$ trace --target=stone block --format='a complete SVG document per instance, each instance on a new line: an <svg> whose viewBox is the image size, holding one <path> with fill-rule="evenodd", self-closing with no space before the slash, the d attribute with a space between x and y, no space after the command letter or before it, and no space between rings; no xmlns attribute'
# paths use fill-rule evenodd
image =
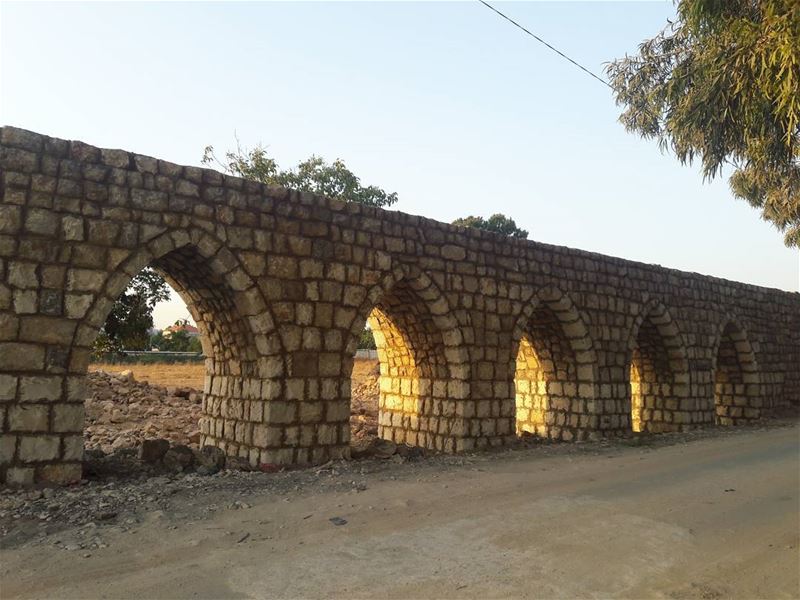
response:
<svg viewBox="0 0 800 600"><path fill-rule="evenodd" d="M72 340L76 324L74 321L44 316L28 316L21 319L20 336L20 341L27 342L39 342L49 344L69 346Z"/></svg>
<svg viewBox="0 0 800 600"><path fill-rule="evenodd" d="M24 376L20 378L20 400L24 402L41 401L52 401L61 399L62 395L63 377L55 376Z"/></svg>
<svg viewBox="0 0 800 600"><path fill-rule="evenodd" d="M292 375L298 377L304 377L315 376L318 374L319 360L319 355L314 352L294 352L291 357Z"/></svg>
<svg viewBox="0 0 800 600"><path fill-rule="evenodd" d="M83 461L84 445L84 440L83 435L72 435L70 436L64 436L63 441L63 460L68 461Z"/></svg>
<svg viewBox="0 0 800 600"><path fill-rule="evenodd" d="M79 319L83 318L94 300L94 294L67 294L65 300L65 308L66 316L71 319Z"/></svg>
<svg viewBox="0 0 800 600"><path fill-rule="evenodd" d="M25 314L33 314L37 312L38 302L38 295L36 291L32 290L16 290L13 294L13 303L15 312L20 315Z"/></svg>
<svg viewBox="0 0 800 600"><path fill-rule="evenodd" d="M67 276L67 286L70 291L87 291L100 292L108 274L102 270L84 269L77 269L73 268L68 271Z"/></svg>
<svg viewBox="0 0 800 600"><path fill-rule="evenodd" d="M322 420L323 408L324 404L321 402L299 402L299 418L302 423L317 423Z"/></svg>
<svg viewBox="0 0 800 600"><path fill-rule="evenodd" d="M13 400L16 396L18 378L12 375L0 374L0 401L4 401Z"/></svg>
<svg viewBox="0 0 800 600"><path fill-rule="evenodd" d="M43 347L38 345L21 343L0 343L0 364L4 370L11 371L39 371L44 368L45 358L45 351ZM2 389L0 386L0 394Z"/></svg>
<svg viewBox="0 0 800 600"><path fill-rule="evenodd" d="M10 205L0 205L0 233L7 234L16 234L21 226L21 207Z"/></svg>
<svg viewBox="0 0 800 600"><path fill-rule="evenodd" d="M8 433L0 434L0 466L12 463L14 458L16 448L17 436Z"/></svg>
<svg viewBox="0 0 800 600"><path fill-rule="evenodd" d="M322 376L336 376L340 375L342 367L341 356L337 353L324 353L319 355L319 374Z"/></svg>
<svg viewBox="0 0 800 600"><path fill-rule="evenodd" d="M9 427L11 431L24 432L44 432L48 431L49 423L49 405L23 404L15 404L10 406L8 411Z"/></svg>
<svg viewBox="0 0 800 600"><path fill-rule="evenodd" d="M332 445L337 443L337 428L335 425L319 424L317 431L317 443L321 445Z"/></svg>
<svg viewBox="0 0 800 600"><path fill-rule="evenodd" d="M38 436L20 436L18 452L19 460L25 462L38 462L55 460L59 458L60 450L60 437L56 436L36 435Z"/></svg>
<svg viewBox="0 0 800 600"><path fill-rule="evenodd" d="M68 241L83 241L85 238L84 221L82 218L73 216L63 216L61 222L61 229L64 239Z"/></svg>
<svg viewBox="0 0 800 600"><path fill-rule="evenodd" d="M72 376L67 379L67 395L66 399L72 402L78 401L79 402L83 402L86 398L88 394L86 381L84 376Z"/></svg>
<svg viewBox="0 0 800 600"><path fill-rule="evenodd" d="M446 245L442 247L441 252L442 257L447 260L454 261L458 261L463 260L466 256L466 250L462 246L450 245Z"/></svg>
<svg viewBox="0 0 800 600"><path fill-rule="evenodd" d="M84 427L84 420L85 412L83 404L55 404L53 407L53 432L82 432Z"/></svg>
<svg viewBox="0 0 800 600"><path fill-rule="evenodd" d="M26 487L34 484L35 476L35 470L31 467L14 467L8 469L6 473L6 479L5 483L11 486L17 486Z"/></svg>
<svg viewBox="0 0 800 600"><path fill-rule="evenodd" d="M39 284L37 273L37 264L33 262L10 261L8 267L7 279L9 284L14 287L22 289L29 288L37 288Z"/></svg>
<svg viewBox="0 0 800 600"><path fill-rule="evenodd" d="M42 482L65 485L80 482L82 475L82 465L79 463L61 463L63 464L44 465L37 468L37 479Z"/></svg>
<svg viewBox="0 0 800 600"><path fill-rule="evenodd" d="M290 423L294 421L297 413L297 402L284 402L276 400L272 400L265 403L264 420L266 423L277 424Z"/></svg>
<svg viewBox="0 0 800 600"><path fill-rule="evenodd" d="M63 294L60 290L52 289L43 289L39 296L39 312L45 315L58 316L62 315L62 306Z"/></svg>
<svg viewBox="0 0 800 600"><path fill-rule="evenodd" d="M35 208L31 208L28 212L24 227L27 232L38 235L51 236L55 236L59 226L59 219L56 213L50 210Z"/></svg>

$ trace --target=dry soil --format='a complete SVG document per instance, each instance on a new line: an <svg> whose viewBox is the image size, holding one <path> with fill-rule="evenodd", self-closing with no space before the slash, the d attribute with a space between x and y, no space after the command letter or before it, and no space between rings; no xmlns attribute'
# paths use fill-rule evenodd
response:
<svg viewBox="0 0 800 600"><path fill-rule="evenodd" d="M797 421L782 425L643 438L644 445L627 442L545 445L526 449L445 458L431 457L406 465L390 461L330 465L313 473L257 474L259 486L249 488L246 496L227 493L238 501L199 516L177 508L209 502L210 495L195 478L171 482L171 509L155 510L120 523L90 525L105 542L91 551L72 551L56 544L33 543L11 544L0 551L2 598L268 598L798 598L800 461ZM191 497L181 497L181 481L192 481ZM218 503L221 486L212 500Z"/></svg>

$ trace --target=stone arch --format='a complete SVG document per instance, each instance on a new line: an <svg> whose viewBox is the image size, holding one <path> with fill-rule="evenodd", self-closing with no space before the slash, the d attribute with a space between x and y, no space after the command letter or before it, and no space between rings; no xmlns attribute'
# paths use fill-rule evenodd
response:
<svg viewBox="0 0 800 600"><path fill-rule="evenodd" d="M518 316L513 329L510 372L514 372L516 434L529 433L551 439L573 440L586 438L591 427L596 424L594 400L596 393L597 359L592 340L583 318L570 297L554 286L541 289L527 302Z"/></svg>
<svg viewBox="0 0 800 600"><path fill-rule="evenodd" d="M727 315L718 327L714 339L712 358L715 422L720 425L737 425L760 417L763 404L761 393L761 378L756 356L746 331L733 316Z"/></svg>
<svg viewBox="0 0 800 600"><path fill-rule="evenodd" d="M403 264L386 273L379 282L369 289L354 319L346 349L347 357L353 356L362 327L368 322L375 338L380 366L379 436L396 442L444 450L454 450L454 422L457 402L468 397L470 366L468 354L464 346L461 325L454 316L449 303L439 287L426 273L416 267Z"/></svg>
<svg viewBox="0 0 800 600"><path fill-rule="evenodd" d="M111 272L90 304L74 335L72 346L71 370L82 375L86 370L90 348L116 299L127 287L131 279L145 267L151 266L163 275L184 301L201 331L206 365L206 376L203 393L203 417L200 424L202 438L200 443L219 446L229 454L244 457L255 463L259 460L259 444L254 442L253 428L263 420L268 401L279 398L282 391L281 379L285 369L285 353L272 316L261 290L242 264L222 242L208 232L194 229L187 231L173 231L158 235L125 259Z"/></svg>
<svg viewBox="0 0 800 600"><path fill-rule="evenodd" d="M630 418L631 429L636 432L641 431L656 432L678 430L687 427L692 420L688 405L689 387L689 368L683 336L678 326L666 307L659 301L654 299L642 306L635 319L628 340L625 372L628 377L628 392L629 404L627 412Z"/></svg>

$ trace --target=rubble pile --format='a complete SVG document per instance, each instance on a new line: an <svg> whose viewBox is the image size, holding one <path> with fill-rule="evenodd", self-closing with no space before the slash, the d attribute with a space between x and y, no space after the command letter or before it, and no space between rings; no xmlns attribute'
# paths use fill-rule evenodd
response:
<svg viewBox="0 0 800 600"><path fill-rule="evenodd" d="M373 365L366 364L362 367L354 369L351 387L351 443L356 446L362 446L373 438L377 437L378 429L379 383L379 366L376 361Z"/></svg>
<svg viewBox="0 0 800 600"><path fill-rule="evenodd" d="M145 439L162 438L174 443L197 447L200 437L198 424L201 414L202 393L191 388L161 387L136 380L130 371L114 374L98 371L88 373L89 393L86 404L86 419L85 446L87 450L98 449L108 454L118 449L139 447Z"/></svg>

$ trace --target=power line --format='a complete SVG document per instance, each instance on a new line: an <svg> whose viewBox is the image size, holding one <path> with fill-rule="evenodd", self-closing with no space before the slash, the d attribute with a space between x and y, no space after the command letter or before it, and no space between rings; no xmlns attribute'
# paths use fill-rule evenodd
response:
<svg viewBox="0 0 800 600"><path fill-rule="evenodd" d="M514 20L483 0L477 0L482 4L536 40L592 77L613 90L613 87L606 81L559 50Z"/></svg>

